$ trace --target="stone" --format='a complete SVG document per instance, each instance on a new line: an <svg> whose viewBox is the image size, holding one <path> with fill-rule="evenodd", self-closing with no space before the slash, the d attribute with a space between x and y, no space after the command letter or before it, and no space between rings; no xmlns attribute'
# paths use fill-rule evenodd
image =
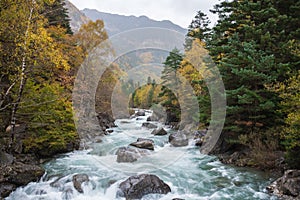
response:
<svg viewBox="0 0 300 200"><path fill-rule="evenodd" d="M134 148L128 147L120 147L116 153L117 157L117 162L134 162L138 160L138 159L142 157L150 154L149 150L143 149Z"/></svg>
<svg viewBox="0 0 300 200"><path fill-rule="evenodd" d="M178 147L187 146L189 142L189 140L185 134L183 133L185 132L177 131L179 132L170 134L169 138L169 142L175 147Z"/></svg>
<svg viewBox="0 0 300 200"><path fill-rule="evenodd" d="M89 178L87 174L77 174L73 176L72 180L74 188L80 193L83 193L82 185L83 183L87 184L89 182Z"/></svg>
<svg viewBox="0 0 300 200"><path fill-rule="evenodd" d="M129 178L121 183L120 182L119 188L119 192L118 190L117 196L121 197L125 197L127 199L141 199L144 195L153 194L166 194L170 192L171 192L171 190L169 186L165 183L158 177L156 175L146 174L139 174L141 175L133 176L129 177Z"/></svg>
<svg viewBox="0 0 300 200"><path fill-rule="evenodd" d="M167 133L164 128L160 127L160 128L154 130L150 133L156 136L160 136L167 135Z"/></svg>
<svg viewBox="0 0 300 200"><path fill-rule="evenodd" d="M138 116L145 116L145 111L144 110L140 110L138 111L137 111L135 115Z"/></svg>
<svg viewBox="0 0 300 200"><path fill-rule="evenodd" d="M1 197L4 197L2 198L9 196L10 193L16 189L16 185L15 184L7 183L0 183L0 195L0 199L2 199Z"/></svg>
<svg viewBox="0 0 300 200"><path fill-rule="evenodd" d="M149 139L139 138L138 137L137 141L130 144L132 146L139 148L151 150L154 150L154 141Z"/></svg>
<svg viewBox="0 0 300 200"><path fill-rule="evenodd" d="M154 124L148 122L144 122L142 125L142 127L145 127L150 129L155 128L156 128L158 127Z"/></svg>
<svg viewBox="0 0 300 200"><path fill-rule="evenodd" d="M268 191L275 194L276 195L281 196L287 199L288 197L299 199L300 197L300 170L288 170L286 171L285 171L284 175L278 179L269 186L267 188Z"/></svg>

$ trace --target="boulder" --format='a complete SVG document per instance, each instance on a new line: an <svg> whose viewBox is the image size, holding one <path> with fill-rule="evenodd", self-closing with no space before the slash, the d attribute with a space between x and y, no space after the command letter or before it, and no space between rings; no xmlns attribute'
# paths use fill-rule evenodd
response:
<svg viewBox="0 0 300 200"><path fill-rule="evenodd" d="M105 130L109 128L116 127L116 125L114 123L115 120L114 119L110 114L106 113L97 113L97 117L99 122L100 127L102 127L104 131Z"/></svg>
<svg viewBox="0 0 300 200"><path fill-rule="evenodd" d="M124 197L127 199L141 199L144 195L153 194L166 194L170 192L171 192L171 190L169 186L165 183L158 177L156 175L146 174L140 174L142 175L132 176L130 177L119 185L119 190L117 196Z"/></svg>
<svg viewBox="0 0 300 200"><path fill-rule="evenodd" d="M145 111L144 110L140 110L136 112L135 115L136 116L145 116Z"/></svg>
<svg viewBox="0 0 300 200"><path fill-rule="evenodd" d="M170 134L169 138L169 142L175 147L180 147L189 145L188 144L189 140L186 135L183 131L177 131L179 132Z"/></svg>
<svg viewBox="0 0 300 200"><path fill-rule="evenodd" d="M148 122L144 122L142 125L142 127L145 127L150 129L155 128L157 128L157 126L153 124Z"/></svg>
<svg viewBox="0 0 300 200"><path fill-rule="evenodd" d="M167 134L168 133L164 130L165 129L161 127L161 128L156 129L151 132L151 134L158 136L162 136Z"/></svg>
<svg viewBox="0 0 300 200"><path fill-rule="evenodd" d="M2 198L9 196L9 194L17 188L18 187L14 184L8 183L0 183L0 195L0 199L2 199L1 197L4 197Z"/></svg>
<svg viewBox="0 0 300 200"><path fill-rule="evenodd" d="M80 193L83 193L82 185L83 183L87 184L89 182L89 178L87 174L77 174L73 176L72 180L74 188Z"/></svg>
<svg viewBox="0 0 300 200"><path fill-rule="evenodd" d="M150 152L149 151L145 149L141 149L128 147L120 147L116 153L117 157L117 162L133 162L137 161L140 157L145 156L150 154Z"/></svg>
<svg viewBox="0 0 300 200"><path fill-rule="evenodd" d="M282 177L278 179L269 186L267 188L268 191L284 198L285 199L291 198L300 199L300 170L287 170Z"/></svg>
<svg viewBox="0 0 300 200"><path fill-rule="evenodd" d="M134 146L138 148L146 149L150 150L154 150L154 141L149 139L139 138L138 137L137 141L130 144L132 146Z"/></svg>

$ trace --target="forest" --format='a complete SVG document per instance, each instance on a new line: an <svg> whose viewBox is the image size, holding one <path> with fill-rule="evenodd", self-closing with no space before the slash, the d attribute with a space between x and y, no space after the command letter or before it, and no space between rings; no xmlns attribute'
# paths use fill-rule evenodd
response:
<svg viewBox="0 0 300 200"><path fill-rule="evenodd" d="M163 64L162 84L158 84L149 77L146 84L133 91L128 107L149 108L155 104L160 104L168 111L180 119L180 105L174 93L170 90L169 85L176 85L174 77L179 76L184 77L192 87L199 105L200 115L196 115L190 111L192 117L200 121L198 125L199 130L207 127L211 119L211 105L210 92L206 84L207 79L212 78L206 73L210 67L209 62L200 73L187 59L191 54L195 54L194 45L199 45L207 51L220 72L225 88L227 105L225 124L222 133L228 149L233 148L249 152L244 159L244 166L250 166L262 169L273 169L283 151L285 162L290 169L300 169L300 22L300 0L253 0L249 1L234 0L232 1L222 1L210 11L219 17L218 22L212 26L206 14L199 10L188 28L184 43L185 52L180 52L177 48L170 52ZM74 34L70 27L68 14L63 0L0 0L0 151L11 153L32 153L41 158L47 157L79 148L79 138L74 123L72 105L72 92L75 76L80 66L90 51L108 38L103 21L99 20L85 24ZM115 70L106 72L107 79L99 83L100 91L96 96L97 100L96 107L99 111L111 113L109 93L117 82L118 73L124 73L115 65ZM26 129L26 135L18 134L22 129ZM223 153L216 150L215 154ZM177 92L184 95L184 91Z"/></svg>
<svg viewBox="0 0 300 200"><path fill-rule="evenodd" d="M242 146L242 149L250 149L246 165L259 167L263 169L274 168L276 159L278 159L277 151L284 151L286 161L291 168L299 168L300 164L299 154L300 150L300 115L299 111L300 101L299 95L300 85L299 45L300 23L299 17L300 1L268 1L242 1L222 2L211 11L219 16L218 23L211 28L209 19L206 14L199 10L189 26L185 44L185 55L175 49L171 52L164 63L164 67L162 79L164 85L152 86L161 88L161 92L152 98L153 93L149 93L149 84L137 90L133 100L135 106L150 107L149 98L153 99L155 103L159 102L168 110L176 114L180 119L180 106L174 94L167 86L174 83L173 78L178 74L182 75L192 86L197 96L200 112L199 128L205 128L210 121L211 109L211 100L204 75L209 69L209 62L201 73L185 59L193 52L193 43L197 43L207 50L218 68L225 86L227 103L225 125L222 132L230 146L237 145Z"/></svg>

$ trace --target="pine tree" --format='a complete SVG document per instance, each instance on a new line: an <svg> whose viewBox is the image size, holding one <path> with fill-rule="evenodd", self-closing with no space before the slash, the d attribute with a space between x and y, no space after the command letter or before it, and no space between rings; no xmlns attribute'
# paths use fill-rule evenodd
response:
<svg viewBox="0 0 300 200"><path fill-rule="evenodd" d="M178 69L180 68L182 60L183 60L183 56L177 48L176 50L176 48L171 51L163 64L164 64L164 69L162 72L162 77L161 77L163 81L162 84L162 90L160 94L159 93L159 97L162 97L162 104L165 108L166 106L167 113L171 114L171 113L176 115L179 120L180 110L179 104L177 99L179 94L178 92L179 84L180 84L178 76L177 77Z"/></svg>
<svg viewBox="0 0 300 200"><path fill-rule="evenodd" d="M65 8L65 4L64 0L55 0L52 4L51 2L45 3L44 9L42 12L48 20L48 25L51 26L59 26L63 28L65 28L67 34L73 34L73 33L70 26L70 20L68 15L68 11L66 7Z"/></svg>

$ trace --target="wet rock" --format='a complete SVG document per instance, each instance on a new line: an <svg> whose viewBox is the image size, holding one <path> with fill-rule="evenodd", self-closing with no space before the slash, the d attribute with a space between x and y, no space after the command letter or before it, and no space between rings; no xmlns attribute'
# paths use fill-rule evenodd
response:
<svg viewBox="0 0 300 200"><path fill-rule="evenodd" d="M184 200L186 199L176 198L171 199L174 200Z"/></svg>
<svg viewBox="0 0 300 200"><path fill-rule="evenodd" d="M44 173L44 171L41 167L37 165L25 164L18 162L11 163L13 164L0 165L0 200L2 198L1 197L5 197L11 193L16 187L27 185L30 182L37 181L41 178Z"/></svg>
<svg viewBox="0 0 300 200"><path fill-rule="evenodd" d="M8 195L18 187L14 184L8 183L0 183L0 195L0 199L2 199L1 197L5 197L10 196Z"/></svg>
<svg viewBox="0 0 300 200"><path fill-rule="evenodd" d="M116 153L117 157L117 162L133 162L137 161L140 157L145 156L150 154L150 152L148 150L144 149L133 148L127 147L120 147Z"/></svg>
<svg viewBox="0 0 300 200"><path fill-rule="evenodd" d="M136 116L145 116L145 111L144 110L140 110L136 112L135 115Z"/></svg>
<svg viewBox="0 0 300 200"><path fill-rule="evenodd" d="M144 195L153 194L166 194L170 192L171 192L171 190L169 186L165 183L158 177L154 175L146 174L140 174L142 175L132 176L130 177L119 185L119 189L117 196L124 197L127 199L141 199Z"/></svg>
<svg viewBox="0 0 300 200"><path fill-rule="evenodd" d="M30 182L34 181L38 181L43 174L44 174L44 170L40 166L34 165L25 164L18 162L16 162L11 165L4 165L0 166L0 169L3 180L12 184L14 184L18 186L22 186L27 184ZM0 182L2 182L1 179L0 177Z"/></svg>
<svg viewBox="0 0 300 200"><path fill-rule="evenodd" d="M274 194L282 197L285 199L293 198L298 199L300 199L300 170L287 170L282 177L278 179L269 186L267 188L268 191Z"/></svg>
<svg viewBox="0 0 300 200"><path fill-rule="evenodd" d="M142 125L142 127L145 127L150 129L155 128L157 128L157 126L153 124L148 122L144 122Z"/></svg>
<svg viewBox="0 0 300 200"><path fill-rule="evenodd" d="M76 174L78 175L74 175L72 179L73 184L74 188L80 193L83 193L82 185L83 183L87 184L89 182L89 178L87 174Z"/></svg>
<svg viewBox="0 0 300 200"><path fill-rule="evenodd" d="M161 127L161 128L156 129L151 132L151 134L158 136L168 135L167 134L167 133L164 128Z"/></svg>
<svg viewBox="0 0 300 200"><path fill-rule="evenodd" d="M107 113L97 113L97 117L99 122L100 127L101 127L105 130L109 128L116 127L115 123L114 125L114 121L115 121L113 117Z"/></svg>
<svg viewBox="0 0 300 200"><path fill-rule="evenodd" d="M174 147L178 147L187 146L189 141L189 140L186 135L183 131L179 131L176 133L174 133L169 136L169 141Z"/></svg>
<svg viewBox="0 0 300 200"><path fill-rule="evenodd" d="M139 138L138 138L136 142L129 144L132 146L134 146L138 148L146 149L150 150L154 150L154 141L149 139Z"/></svg>

